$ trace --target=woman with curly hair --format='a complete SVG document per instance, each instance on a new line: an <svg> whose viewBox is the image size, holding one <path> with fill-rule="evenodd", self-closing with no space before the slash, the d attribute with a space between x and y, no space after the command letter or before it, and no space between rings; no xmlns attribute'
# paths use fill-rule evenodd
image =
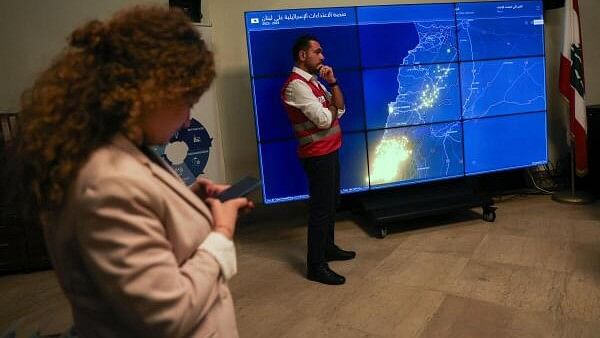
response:
<svg viewBox="0 0 600 338"><path fill-rule="evenodd" d="M170 337L238 336L232 299L226 283L236 272L235 248L232 241L238 211L254 206L246 198L238 198L222 203L214 197L227 187L200 178L188 188L166 164L149 150L148 146L166 143L177 130L189 123L191 107L209 86L215 76L213 56L183 12L158 7L135 7L121 12L105 22L93 20L71 34L69 45L23 96L20 152L24 158L26 172L40 212L49 253L60 283L72 307L75 331L79 337Z"/></svg>

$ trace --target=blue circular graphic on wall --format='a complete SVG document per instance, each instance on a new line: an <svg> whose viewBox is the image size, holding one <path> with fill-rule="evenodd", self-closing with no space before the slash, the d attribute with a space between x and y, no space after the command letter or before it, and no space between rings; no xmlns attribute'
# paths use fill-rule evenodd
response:
<svg viewBox="0 0 600 338"><path fill-rule="evenodd" d="M185 183L189 185L193 183L198 175L204 174L204 170L209 158L210 147L212 146L212 139L208 132L200 122L192 118L189 127L180 129L170 140L166 145L158 146L153 147L153 150L167 162L178 174Z"/></svg>

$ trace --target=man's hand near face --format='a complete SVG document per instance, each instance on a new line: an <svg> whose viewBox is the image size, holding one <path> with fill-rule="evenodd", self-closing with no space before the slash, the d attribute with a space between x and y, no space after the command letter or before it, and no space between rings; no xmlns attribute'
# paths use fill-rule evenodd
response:
<svg viewBox="0 0 600 338"><path fill-rule="evenodd" d="M325 80L328 84L331 84L336 83L336 80L332 67L324 65L320 65L318 68L319 76Z"/></svg>

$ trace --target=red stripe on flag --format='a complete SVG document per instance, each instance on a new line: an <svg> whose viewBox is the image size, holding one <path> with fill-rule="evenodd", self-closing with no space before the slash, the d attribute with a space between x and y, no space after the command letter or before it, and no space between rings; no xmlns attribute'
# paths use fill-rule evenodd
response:
<svg viewBox="0 0 600 338"><path fill-rule="evenodd" d="M571 146L574 153L575 165L575 171L578 176L582 176L586 175L588 171L587 128L587 118L585 110L585 86L583 64L583 57L581 37L581 29L579 17L579 8L577 0L566 0L565 7L565 26L563 46L563 50L561 54L559 78L559 88L560 92L569 103L569 128L571 136L570 139Z"/></svg>
<svg viewBox="0 0 600 338"><path fill-rule="evenodd" d="M559 86L560 92L570 104L574 105L574 90L571 85L570 80L571 62L566 56L561 54L560 61ZM572 107L570 110L571 111L575 110Z"/></svg>

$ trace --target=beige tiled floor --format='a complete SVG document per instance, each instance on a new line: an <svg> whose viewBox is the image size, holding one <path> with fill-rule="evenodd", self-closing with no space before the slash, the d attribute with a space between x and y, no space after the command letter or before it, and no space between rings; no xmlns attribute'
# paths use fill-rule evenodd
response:
<svg viewBox="0 0 600 338"><path fill-rule="evenodd" d="M341 214L337 226L337 241L342 247L355 249L359 253L354 261L331 263L332 268L348 278L344 286L327 286L304 280L305 236L304 209L302 205L260 209L239 226L237 237L239 273L230 283L234 296L239 329L243 337L546 337L600 337L600 203L583 206L557 204L545 196L520 196L498 203L497 218L494 223L483 222L474 211L458 212L442 216L425 218L397 225L386 239L375 239L349 214ZM0 277L0 332L12 325L18 327L20 336L26 336L38 329L45 333L59 332L70 324L70 314L51 271Z"/></svg>

